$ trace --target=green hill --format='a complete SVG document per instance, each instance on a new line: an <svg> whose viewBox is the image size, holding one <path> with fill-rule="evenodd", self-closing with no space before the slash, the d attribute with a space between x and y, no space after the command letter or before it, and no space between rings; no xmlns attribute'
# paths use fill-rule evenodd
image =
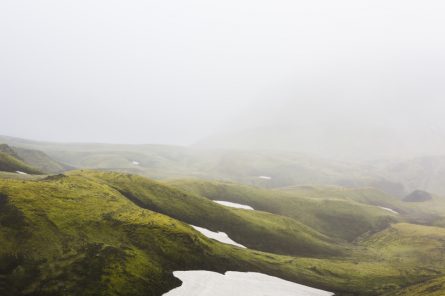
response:
<svg viewBox="0 0 445 296"><path fill-rule="evenodd" d="M312 192L311 196L306 190L298 193L284 190L267 190L233 183L197 180L180 180L168 182L171 186L214 200L224 200L249 205L258 210L264 211L291 218L304 224L330 237L352 241L361 235L383 229L391 223L398 220L398 216L374 206L361 203L352 198L353 192L359 195L358 199L369 198L373 194L377 200L381 199L381 193L370 191L365 196L362 191L354 190L342 192L350 194L349 198L325 198L320 197L319 192ZM343 194L336 189L329 192L338 196ZM314 195L319 197L314 199Z"/></svg>
<svg viewBox="0 0 445 296"><path fill-rule="evenodd" d="M94 171L72 172L68 175L81 175L109 185L141 207L164 214L192 225L201 226L214 231L224 231L234 240L250 248L282 254L305 256L323 256L340 254L342 249L341 244L301 223L290 218L259 211L248 211L224 207L198 195L188 194L140 176L110 172L106 173Z"/></svg>
<svg viewBox="0 0 445 296"><path fill-rule="evenodd" d="M440 277L435 277L431 279L424 282L413 285L395 292L391 293L385 294L385 296L417 296L421 295L432 296L443 296L445 289L445 276L438 276Z"/></svg>
<svg viewBox="0 0 445 296"><path fill-rule="evenodd" d="M88 171L75 171L64 175L58 175L39 180L0 179L0 286L0 295L159 295L181 284L171 273L175 270L205 269L222 272L227 270L256 271L335 292L337 296L366 295L381 295L430 279L443 273L443 257L437 257L436 247L440 247L442 236L436 236L433 230L417 230L411 233L409 224L395 225L347 246L348 254L339 252L332 256L332 239L288 217L263 212L236 210L221 206L205 198L183 192L144 178L125 174ZM256 230L255 236L249 237L244 241L259 249L266 246L279 249L279 244L261 245L262 236L272 236L275 231L277 241L282 234L293 244L292 236L315 248L322 246L326 248L326 253L313 257L321 248L310 256L284 256L248 249L242 249L207 239L182 221L218 230L226 230L233 239L238 232L229 228L230 220L247 225L240 231L247 235ZM430 246L421 253L419 258L402 264L392 259L394 254L418 256L414 253L404 252L406 244L413 239ZM389 246L387 233L402 228L393 236L400 249L379 249L382 242ZM425 263L421 271L406 267L422 259ZM307 250L301 246L295 245L304 255ZM391 256L380 255L380 251Z"/></svg>
<svg viewBox="0 0 445 296"><path fill-rule="evenodd" d="M0 171L11 172L16 172L18 171L29 174L40 174L40 171L32 167L19 158L15 151L11 149L8 145L2 144L0 146Z"/></svg>
<svg viewBox="0 0 445 296"><path fill-rule="evenodd" d="M20 159L39 170L46 173L59 173L68 170L73 169L73 167L65 165L61 163L54 160L47 155L43 152L38 150L13 147L13 149L16 153Z"/></svg>
<svg viewBox="0 0 445 296"><path fill-rule="evenodd" d="M330 184L355 187L372 186L392 195L405 196L404 186L395 181L391 182L374 173L368 166L322 159L294 152L250 150L244 150L198 149L191 147L160 145L135 145L113 144L83 143L56 143L33 141L12 137L0 136L0 141L15 147L38 150L43 152L56 161L76 168L104 169L132 173L158 179L175 178L195 178L213 180L225 180L267 188L274 188L298 185L321 185ZM259 178L267 175L269 179Z"/></svg>
<svg viewBox="0 0 445 296"><path fill-rule="evenodd" d="M54 173L58 173L72 169L74 168L56 161L41 151L33 149L29 149L16 147L12 147L6 144L0 144L0 171L14 172L19 171L31 174L40 174L45 173L49 174Z"/></svg>

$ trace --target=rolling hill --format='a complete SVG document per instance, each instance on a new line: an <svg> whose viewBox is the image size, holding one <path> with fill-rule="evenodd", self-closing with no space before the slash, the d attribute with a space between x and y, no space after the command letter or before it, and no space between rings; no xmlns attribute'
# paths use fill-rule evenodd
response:
<svg viewBox="0 0 445 296"><path fill-rule="evenodd" d="M1 143L0 148L0 171L11 172L19 172L29 174L40 174L41 172L35 168L24 162L16 153L16 152L7 145Z"/></svg>
<svg viewBox="0 0 445 296"><path fill-rule="evenodd" d="M314 198L305 191L301 194L296 194L283 190L269 190L226 182L195 180L180 180L168 182L172 186L214 200L224 200L252 206L256 209L288 217L305 224L322 233L331 237L351 241L366 233L377 231L398 220L397 215L373 206L349 199L331 198ZM364 191L345 189L345 193L355 192L360 197L367 196L362 192L367 192L368 195L380 199L382 194L376 191ZM329 192L340 195L336 188Z"/></svg>
<svg viewBox="0 0 445 296"><path fill-rule="evenodd" d="M367 165L324 159L290 151L234 150L224 150L220 149L208 150L188 147L161 145L138 145L79 143L52 143L26 140L12 137L0 136L0 141L15 147L42 151L57 162L73 167L121 171L145 176L158 179L196 178L205 179L225 180L268 188L273 188L298 185L324 185L328 184L355 187L371 186L393 195L402 196L406 194L404 186L396 181L389 181L377 174Z"/></svg>
<svg viewBox="0 0 445 296"><path fill-rule="evenodd" d="M393 292L439 277L445 272L443 258L437 256L443 245L443 233L436 233L436 227L394 223L398 220L385 212L354 201L340 200L367 217L362 219L372 231L351 242L320 233L309 225L299 221L297 215L288 215L278 206L283 215L274 213L266 201L277 192L262 189L257 194L244 197L253 207L264 205L264 211L234 209L222 206L188 190L184 191L138 176L113 172L87 171L83 170L50 176L37 180L0 179L0 293L7 295L149 295L159 295L179 285L179 281L172 275L172 271L200 269L222 272L229 270L238 271L255 271L334 292L338 295L379 295ZM233 238L241 241L249 247L244 249L210 240L192 228L191 223L217 231L224 230ZM308 197L301 203L313 219L325 226L324 220L332 222L331 217L324 215L318 216L306 203L320 199ZM407 261L396 260L408 254L415 258ZM383 219L386 223L372 228L378 219ZM416 267L417 262L424 262L420 269ZM282 248L285 244L293 245L290 249ZM422 245L431 247L416 251ZM341 216L343 212L333 212Z"/></svg>

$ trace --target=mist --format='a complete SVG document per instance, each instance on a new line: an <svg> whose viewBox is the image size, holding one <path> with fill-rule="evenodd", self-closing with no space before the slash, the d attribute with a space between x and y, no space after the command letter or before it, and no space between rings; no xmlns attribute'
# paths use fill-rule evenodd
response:
<svg viewBox="0 0 445 296"><path fill-rule="evenodd" d="M443 16L445 5L442 1L215 1L38 1L1 1L0 6L0 96L1 101L0 134L42 140L72 142L155 143L224 148L293 150L331 157L345 158L359 150L360 157L387 157L438 154L445 146L445 120L441 114L444 109L445 23Z"/></svg>

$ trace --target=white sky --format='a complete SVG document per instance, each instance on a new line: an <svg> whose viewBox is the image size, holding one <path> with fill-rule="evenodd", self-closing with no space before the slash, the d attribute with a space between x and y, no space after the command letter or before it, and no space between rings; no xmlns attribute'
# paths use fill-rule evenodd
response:
<svg viewBox="0 0 445 296"><path fill-rule="evenodd" d="M440 117L445 93L443 85L445 62L445 1L358 0L268 1L239 0L213 1L180 0L144 1L83 1L2 0L0 4L0 134L45 140L110 142L191 144L203 137L230 127L263 124L289 118L296 114L309 118L321 118L335 110L343 114L360 114L354 120L367 120L388 106L401 113L395 121L408 124L410 116L420 110L426 114Z"/></svg>

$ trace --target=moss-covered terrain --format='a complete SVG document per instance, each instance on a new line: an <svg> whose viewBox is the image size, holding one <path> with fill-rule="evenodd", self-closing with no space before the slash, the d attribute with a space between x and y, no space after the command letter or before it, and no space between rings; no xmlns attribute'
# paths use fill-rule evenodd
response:
<svg viewBox="0 0 445 296"><path fill-rule="evenodd" d="M404 289L413 295L411 291L430 290L437 294L437 288L445 273L444 238L443 228L406 223L403 218L360 201L339 198L301 197L291 194L245 187L229 186L215 198L248 204L254 207L256 212L225 207L209 200L210 193L215 194L217 185L205 192L190 181L174 182L168 186L139 176L112 172L88 171L74 171L69 173L31 179L0 178L0 295L159 295L181 284L171 273L175 270L205 269L222 272L227 270L256 271L334 292L338 295L391 295ZM187 224L205 227L215 231L226 231L232 239L246 245L247 250L209 240ZM328 223L335 223L338 228L353 228L330 233ZM347 215L351 225L346 224L343 215ZM271 198L276 198L276 204L269 203Z"/></svg>
<svg viewBox="0 0 445 296"><path fill-rule="evenodd" d="M28 174L42 174L39 170L26 163L21 159L19 157L9 146L5 145L0 145L0 171L9 172L17 172L17 171Z"/></svg>
<svg viewBox="0 0 445 296"><path fill-rule="evenodd" d="M305 224L322 233L331 237L351 241L361 235L383 229L391 223L398 221L398 217L375 206L360 202L359 198L381 198L382 194L376 190L363 191L344 189L343 193L337 188L328 191L324 189L325 195L320 194L321 189L317 188L310 191L306 189L298 192L283 190L269 190L227 182L196 180L180 180L168 182L172 186L214 200L225 200L252 206L256 209L288 217ZM357 197L356 201L353 197Z"/></svg>

